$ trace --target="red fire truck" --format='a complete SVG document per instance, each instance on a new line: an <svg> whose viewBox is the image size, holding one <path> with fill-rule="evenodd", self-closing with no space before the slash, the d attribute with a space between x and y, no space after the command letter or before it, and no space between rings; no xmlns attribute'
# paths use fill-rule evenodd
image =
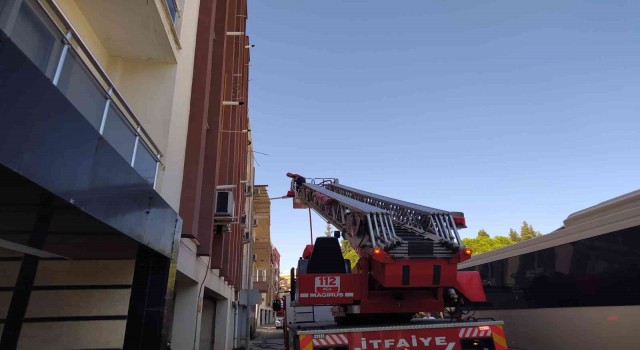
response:
<svg viewBox="0 0 640 350"><path fill-rule="evenodd" d="M293 198L293 208L306 208L314 210L337 229L333 237L318 237L314 244L306 245L296 270L292 269L291 293L285 298L285 348L294 350L328 349L372 350L379 349L457 349L507 349L501 321L479 320L468 317L468 309L472 304L486 302L480 277L477 272L457 271L457 264L470 258L472 251L462 245L457 229L466 227L464 214L437 209L382 196L343 185L336 179L309 179L297 174L287 173L291 180L291 188L287 196ZM346 239L359 255L359 261L352 270L350 261L344 259L340 247L339 238ZM447 315L438 319L414 319L420 311Z"/></svg>

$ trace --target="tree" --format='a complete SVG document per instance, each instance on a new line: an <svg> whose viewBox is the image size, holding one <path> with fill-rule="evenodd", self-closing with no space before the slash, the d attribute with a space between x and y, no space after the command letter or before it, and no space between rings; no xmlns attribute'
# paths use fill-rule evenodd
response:
<svg viewBox="0 0 640 350"><path fill-rule="evenodd" d="M509 234L508 235L512 242L517 242L521 241L521 237L519 235L515 230L510 228L509 230Z"/></svg>
<svg viewBox="0 0 640 350"><path fill-rule="evenodd" d="M506 246L515 243L507 237L501 236L496 236L492 238L488 235L479 235L475 238L466 238L462 240L463 244L468 247L474 250L474 254L478 254L486 252Z"/></svg>
<svg viewBox="0 0 640 350"><path fill-rule="evenodd" d="M521 240L526 240L541 236L540 232L534 230L532 226L525 221L524 220L521 227L520 234Z"/></svg>
<svg viewBox="0 0 640 350"><path fill-rule="evenodd" d="M476 254L482 253L507 246L511 244L516 243L533 238L541 236L540 231L535 231L531 225L524 221L521 227L520 233L513 229L509 229L508 237L502 236L496 236L492 238L484 229L479 230L476 238L466 238L462 240L463 244L467 247L473 249L475 255Z"/></svg>
<svg viewBox="0 0 640 350"><path fill-rule="evenodd" d="M478 232L478 237L490 237L490 236L484 229L480 229Z"/></svg>
<svg viewBox="0 0 640 350"><path fill-rule="evenodd" d="M497 246L500 248L514 243L516 243L509 238L510 237L500 236L496 236L493 238L496 243L496 247Z"/></svg>

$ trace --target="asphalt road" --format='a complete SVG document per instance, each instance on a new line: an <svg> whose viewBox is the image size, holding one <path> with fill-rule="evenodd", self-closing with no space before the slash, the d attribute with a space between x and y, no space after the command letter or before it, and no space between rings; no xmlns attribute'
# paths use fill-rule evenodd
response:
<svg viewBox="0 0 640 350"><path fill-rule="evenodd" d="M273 326L265 326L257 328L255 338L251 342L251 349L256 349L283 350L284 346L283 329L277 329Z"/></svg>

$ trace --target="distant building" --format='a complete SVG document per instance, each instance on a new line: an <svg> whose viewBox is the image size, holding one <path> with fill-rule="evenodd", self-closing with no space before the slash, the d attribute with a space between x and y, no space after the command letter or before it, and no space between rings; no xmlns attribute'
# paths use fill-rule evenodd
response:
<svg viewBox="0 0 640 350"><path fill-rule="evenodd" d="M272 309L272 301L278 296L279 282L279 272L280 256L277 250L272 243L270 235L270 203L266 185L255 185L257 193L254 197L254 222L255 242L253 246L253 250L255 258L254 269L253 288L259 290L261 298L256 311L256 323L258 326L275 322L275 313Z"/></svg>
<svg viewBox="0 0 640 350"><path fill-rule="evenodd" d="M280 275L280 295L290 292L291 288L291 276L287 274L288 275Z"/></svg>

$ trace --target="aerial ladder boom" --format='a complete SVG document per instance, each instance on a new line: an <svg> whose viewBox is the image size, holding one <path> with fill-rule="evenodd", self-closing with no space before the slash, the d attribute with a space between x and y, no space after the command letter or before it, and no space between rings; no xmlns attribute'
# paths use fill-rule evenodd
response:
<svg viewBox="0 0 640 350"><path fill-rule="evenodd" d="M292 180L288 197L294 197L294 208L310 208L341 231L341 236L346 239L359 254L360 259L353 272L336 266L334 270L319 267L318 261L333 261L341 259L335 248L337 243L330 243L328 237L319 237L314 245L306 248L298 268L300 303L311 305L341 305L343 316L357 314L402 314L407 315L424 310L441 311L445 304L456 304L462 301L481 302L485 300L480 278L476 272L457 272L457 264L469 258L472 251L463 247L457 228L466 227L463 213L450 212L386 197L340 184L337 179L307 179L297 174L287 173ZM318 278L331 273L340 274L342 288L318 288ZM317 291L337 291L351 288L346 294L351 297L344 297L338 292L336 296L322 297L310 297L320 295Z"/></svg>

